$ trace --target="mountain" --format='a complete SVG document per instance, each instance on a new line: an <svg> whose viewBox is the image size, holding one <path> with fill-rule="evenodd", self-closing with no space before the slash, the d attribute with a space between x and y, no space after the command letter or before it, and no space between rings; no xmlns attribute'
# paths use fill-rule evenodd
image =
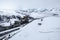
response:
<svg viewBox="0 0 60 40"><path fill-rule="evenodd" d="M60 23L59 20L60 20L60 9L51 8L51 9L26 9L25 11L24 9L18 9L18 10L0 10L0 26L2 26L2 27L8 27L9 28L9 27L15 27L15 26L18 26L18 25L15 24L19 24L19 27L20 27L20 25L25 24L28 22L28 24L19 30L19 31L22 30L21 32L19 32L19 34L16 35L16 36L14 36L16 39L17 40L17 37L22 40L29 40L30 39L30 40L37 40L38 39L38 40L41 40L42 39L42 40L48 40L48 39L50 40L49 38L51 38L51 40L57 40L57 35L59 32L58 33L56 32L56 33L52 33L50 34L50 31L53 32L53 31L59 31L59 30L56 30L54 28L57 28L58 29L59 28L59 24L58 23ZM36 32L39 31L39 33ZM19 36L21 34L22 36ZM53 36L50 36L52 34ZM56 39L54 39L55 36ZM12 38L12 40L15 38ZM27 37L26 39L24 38ZM53 28L54 30L52 30ZM11 25L13 25L11 26ZM41 33L39 34L39 33ZM48 36L49 35L49 37ZM54 35L56 35L54 36ZM40 37L42 37L40 38ZM59 39L59 37L58 38ZM43 38L45 38L43 39ZM21 23L21 24L20 23ZM58 26L58 27L57 26ZM51 31L52 30L52 31ZM26 33L27 33L27 34ZM49 34L48 33L49 33ZM26 34L26 35L25 35ZM48 34L48 35L47 35ZM54 35L53 35L54 34ZM26 35L27 35L27 36ZM28 36L28 37L27 36ZM51 37L52 37L52 38Z"/></svg>
<svg viewBox="0 0 60 40"><path fill-rule="evenodd" d="M0 22L2 22L3 20L3 22L7 20L7 18L11 18L9 19L13 18L14 21L16 19L12 17L16 17L18 20L17 16L22 17L20 18L24 18L26 16L30 17L28 18L37 19L44 19L45 17L56 16L60 16L60 9L58 8L45 9L38 9L32 8L34 9L23 9L11 10L0 10Z"/></svg>

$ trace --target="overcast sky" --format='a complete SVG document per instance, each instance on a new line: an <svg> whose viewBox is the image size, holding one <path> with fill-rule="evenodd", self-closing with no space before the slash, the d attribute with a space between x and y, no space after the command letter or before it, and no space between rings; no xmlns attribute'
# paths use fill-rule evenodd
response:
<svg viewBox="0 0 60 40"><path fill-rule="evenodd" d="M0 9L9 9L22 8L56 8L60 7L60 0L0 0Z"/></svg>

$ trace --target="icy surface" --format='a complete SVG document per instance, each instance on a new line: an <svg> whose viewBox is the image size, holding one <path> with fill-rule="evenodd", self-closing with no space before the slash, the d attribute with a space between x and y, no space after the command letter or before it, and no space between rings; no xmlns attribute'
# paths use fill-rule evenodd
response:
<svg viewBox="0 0 60 40"><path fill-rule="evenodd" d="M19 33L18 33L13 37L10 39L8 40L60 40L60 18L59 17L55 17L51 16L53 17L48 17L44 19L45 20L41 22L40 19L34 21L30 23L23 28L21 28ZM38 23L42 23L42 25L38 25Z"/></svg>

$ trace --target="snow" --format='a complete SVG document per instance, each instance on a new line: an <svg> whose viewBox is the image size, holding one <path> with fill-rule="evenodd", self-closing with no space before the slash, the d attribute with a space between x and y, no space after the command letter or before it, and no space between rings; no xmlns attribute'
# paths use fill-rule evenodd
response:
<svg viewBox="0 0 60 40"><path fill-rule="evenodd" d="M25 15L18 13L15 12L15 10L0 10L0 15L12 16L13 15L17 16L21 16L21 17L25 16ZM22 13L23 13L23 12L22 11Z"/></svg>
<svg viewBox="0 0 60 40"><path fill-rule="evenodd" d="M14 19L10 19L10 23L13 25L15 22L16 21L20 21L17 19L12 18Z"/></svg>
<svg viewBox="0 0 60 40"><path fill-rule="evenodd" d="M9 20L11 21L8 22L0 23L0 25L4 27L8 26L8 28L11 24L14 25L15 21L20 21L17 19L13 19L15 18Z"/></svg>
<svg viewBox="0 0 60 40"><path fill-rule="evenodd" d="M12 15L15 15L15 16L20 16L22 19L24 16L29 15L30 17L32 17L32 18L43 18L43 21L41 21L41 19L34 20L34 21L26 25L26 26L20 29L19 32L16 35L8 40L60 40L60 35L59 35L60 34L60 17L58 15L60 15L59 13L60 13L60 11L59 10L54 9L52 11L50 11L47 9L45 10L45 9L41 10L38 11L36 10L38 12L31 12L31 13L28 13L28 12L25 13L25 12L23 12L24 10L21 11L20 13L16 13L16 12L12 11L11 12L6 10L6 11L0 11L0 15L12 16ZM10 20L9 22L5 22L5 23L0 23L0 25L3 25L3 26L10 26L11 24L13 25L15 23L15 21L19 21L18 19L14 19L14 18L11 19ZM55 15L53 16L53 14L58 14L57 16ZM39 25L40 22L42 25ZM13 36L14 32L13 33L11 33ZM10 23L12 23L10 24ZM23 14L22 13L23 13ZM56 17L55 17L56 16ZM58 16L58 17L57 16ZM30 20L29 20L30 21Z"/></svg>
<svg viewBox="0 0 60 40"><path fill-rule="evenodd" d="M41 22L40 19L36 20L35 20L32 22L26 25L25 27L21 28L19 33L18 33L13 37L8 40L60 40L60 28L59 30L60 26L60 18L59 17L55 17L51 16L53 17L49 17L43 18L45 19ZM37 23L42 23L42 25L37 25L39 24Z"/></svg>
<svg viewBox="0 0 60 40"><path fill-rule="evenodd" d="M0 23L0 25L5 26L3 27L10 26L10 23L8 22L4 22L6 23Z"/></svg>
<svg viewBox="0 0 60 40"><path fill-rule="evenodd" d="M51 13L37 13L33 12L33 14L32 12L30 16L34 18L40 18L50 16L54 15Z"/></svg>
<svg viewBox="0 0 60 40"><path fill-rule="evenodd" d="M38 29L42 29L39 31L47 31L45 32L52 31L60 31L60 20L59 22L60 18L60 17L55 17L54 16L45 18L44 19L43 23L42 21L43 26L42 24L41 28Z"/></svg>

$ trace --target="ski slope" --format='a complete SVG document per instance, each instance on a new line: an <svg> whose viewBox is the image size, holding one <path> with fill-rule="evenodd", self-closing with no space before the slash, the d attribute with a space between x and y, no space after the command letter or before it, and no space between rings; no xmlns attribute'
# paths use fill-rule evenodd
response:
<svg viewBox="0 0 60 40"><path fill-rule="evenodd" d="M35 20L32 22L28 24L24 27L20 29L20 32L15 35L13 35L15 36L9 39L10 40L60 40L60 17L56 17L52 16L52 17L43 18L45 19L41 22L41 20L39 19ZM42 25L38 25L38 23L42 23Z"/></svg>

